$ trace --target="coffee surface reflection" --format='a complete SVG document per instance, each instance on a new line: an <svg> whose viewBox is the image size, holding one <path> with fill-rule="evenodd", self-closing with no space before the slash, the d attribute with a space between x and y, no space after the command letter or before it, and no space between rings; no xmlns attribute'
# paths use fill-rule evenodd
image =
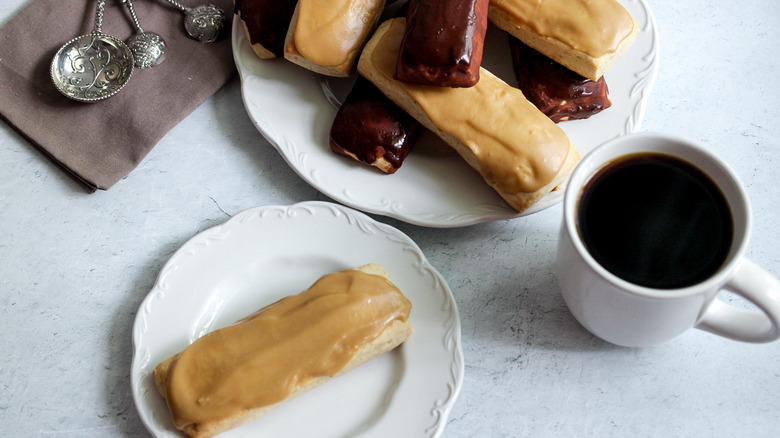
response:
<svg viewBox="0 0 780 438"><path fill-rule="evenodd" d="M598 170L585 185L581 193L576 213L577 229L588 251L598 263L618 277L638 285L658 289L676 289L696 284L710 277L722 266L728 255L733 237L733 219L724 196L714 182L696 167L675 157L656 153L639 153L617 159Z"/></svg>

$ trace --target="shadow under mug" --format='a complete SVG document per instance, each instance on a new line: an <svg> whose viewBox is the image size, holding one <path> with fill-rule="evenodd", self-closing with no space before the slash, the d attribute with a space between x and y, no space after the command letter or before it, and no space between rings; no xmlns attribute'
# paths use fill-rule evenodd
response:
<svg viewBox="0 0 780 438"><path fill-rule="evenodd" d="M736 340L747 342L769 342L780 338L780 280L744 257L751 231L751 212L746 192L736 174L720 159L693 141L661 133L643 133L622 136L599 146L583 158L571 176L566 189L563 208L563 220L558 244L557 263L558 280L564 300L575 318L590 332L605 340L618 345L633 347L656 345L671 339L693 327ZM730 209L733 222L733 238L726 259L713 275L693 285L674 289L656 289L631 283L610 272L596 261L584 244L577 226L577 208L583 188L599 169L621 157L639 153L657 153L669 155L693 165L711 178L722 192ZM733 292L754 304L758 311L739 308L725 303L716 297L721 290Z"/></svg>

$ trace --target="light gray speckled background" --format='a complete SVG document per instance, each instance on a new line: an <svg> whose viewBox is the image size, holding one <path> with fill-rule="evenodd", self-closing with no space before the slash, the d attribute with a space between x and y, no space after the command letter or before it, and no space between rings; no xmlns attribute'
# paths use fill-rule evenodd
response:
<svg viewBox="0 0 780 438"><path fill-rule="evenodd" d="M130 394L131 328L136 311L168 256L192 236L252 206L327 199L302 181L260 136L243 109L238 80L234 80L166 136L134 172L108 191L88 195L5 124L0 122L0 433L1 437L146 437ZM561 212L560 205L530 217L457 229L427 229L379 217L410 235L450 284L461 313L466 378L443 437L590 436L777 436L780 432L780 342L767 345L740 344L694 330L662 346L644 349L619 349L594 338L573 320L560 297L552 265ZM642 129L666 131L699 140L728 161L742 177L753 202L755 228L749 256L775 275L780 275L778 154L780 150L780 51L780 3L773 0L747 1L651 1L661 40L661 65ZM15 14L29 0L4 0L0 5L0 24Z"/></svg>

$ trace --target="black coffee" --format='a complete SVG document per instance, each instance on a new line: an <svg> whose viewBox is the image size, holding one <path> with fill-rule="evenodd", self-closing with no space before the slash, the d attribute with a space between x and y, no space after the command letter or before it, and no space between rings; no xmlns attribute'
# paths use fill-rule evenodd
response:
<svg viewBox="0 0 780 438"><path fill-rule="evenodd" d="M645 153L629 156L616 160L597 172L583 189L577 211L577 226L582 239L592 256L605 268L617 276L635 284L653 288L668 289L693 285L713 275L726 259L733 237L733 221L724 196L710 178L694 166L671 156Z"/></svg>

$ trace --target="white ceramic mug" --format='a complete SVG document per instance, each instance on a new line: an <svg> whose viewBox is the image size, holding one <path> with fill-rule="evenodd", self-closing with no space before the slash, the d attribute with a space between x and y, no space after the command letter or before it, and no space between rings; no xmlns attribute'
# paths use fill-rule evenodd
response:
<svg viewBox="0 0 780 438"><path fill-rule="evenodd" d="M614 344L635 347L655 345L673 338L692 327L708 331L732 339L748 342L769 342L780 338L780 280L744 257L751 230L751 213L747 195L737 176L722 160L693 142L673 136L659 133L642 133L619 137L598 147L583 158L569 180L563 204L564 217L558 245L557 268L560 287L567 306L578 321L593 334ZM579 234L576 219L578 202L583 187L600 168L620 157L643 152L668 154L692 164L711 178L722 191L731 210L734 228L732 244L725 261L717 272L705 280L687 287L660 290L634 284L618 277L600 265L588 251ZM748 310L729 305L718 299L717 294L722 290L733 292L753 303L760 311Z"/></svg>

